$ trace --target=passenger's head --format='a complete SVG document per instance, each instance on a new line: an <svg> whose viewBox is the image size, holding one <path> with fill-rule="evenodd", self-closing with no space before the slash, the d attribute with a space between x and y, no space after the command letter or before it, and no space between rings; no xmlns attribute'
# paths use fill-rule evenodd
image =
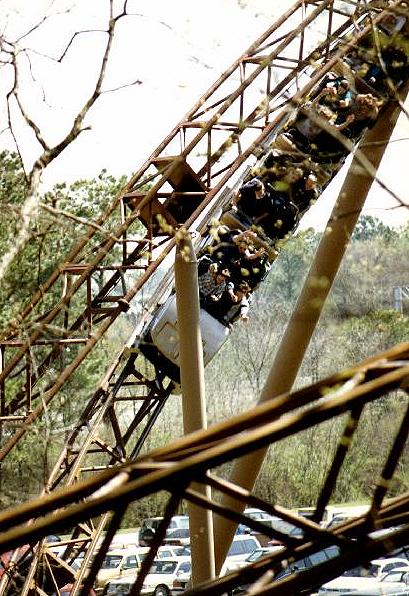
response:
<svg viewBox="0 0 409 596"><path fill-rule="evenodd" d="M246 282L241 282L237 288L236 290L236 294L239 298L240 299L249 294L251 290L251 289L250 285Z"/></svg>
<svg viewBox="0 0 409 596"><path fill-rule="evenodd" d="M219 225L217 229L217 232L219 236L223 236L229 233L230 231L230 229L225 225Z"/></svg>
<svg viewBox="0 0 409 596"><path fill-rule="evenodd" d="M237 247L240 253L240 254L244 254L250 249L250 245L246 242L244 241L240 241L239 243L238 241Z"/></svg>
<svg viewBox="0 0 409 596"><path fill-rule="evenodd" d="M298 181L302 178L304 173L302 169L298 167L289 167L284 178L287 183L289 184L293 184Z"/></svg>
<svg viewBox="0 0 409 596"><path fill-rule="evenodd" d="M356 96L356 102L360 104L365 105L372 106L377 105L377 101L375 97L370 93L361 93Z"/></svg>
<svg viewBox="0 0 409 596"><path fill-rule="evenodd" d="M265 192L265 186L262 180L258 179L256 181L255 188L255 192L256 198L261 198L264 196Z"/></svg>
<svg viewBox="0 0 409 596"><path fill-rule="evenodd" d="M349 89L349 83L347 79L344 78L340 80L338 86L338 93L344 93L348 91Z"/></svg>
<svg viewBox="0 0 409 596"><path fill-rule="evenodd" d="M313 173L311 172L307 177L305 181L305 189L308 190L312 190L316 188L317 186L317 176Z"/></svg>
<svg viewBox="0 0 409 596"><path fill-rule="evenodd" d="M365 94L357 94L355 101L359 106L361 111L362 111L369 117L376 118L378 112L378 108L377 99L370 93Z"/></svg>
<svg viewBox="0 0 409 596"><path fill-rule="evenodd" d="M230 278L230 272L226 267L225 269L218 271L216 271L215 280L218 285L219 285L226 281Z"/></svg>

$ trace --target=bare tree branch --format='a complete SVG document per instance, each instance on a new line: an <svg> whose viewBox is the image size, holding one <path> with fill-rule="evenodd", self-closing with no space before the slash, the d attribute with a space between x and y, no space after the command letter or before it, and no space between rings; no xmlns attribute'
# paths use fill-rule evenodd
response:
<svg viewBox="0 0 409 596"><path fill-rule="evenodd" d="M7 127L14 141L15 146L24 168L25 161L21 145L14 126L14 110L17 109L20 116L37 141L42 150L26 175L28 187L26 199L21 209L21 224L13 245L0 259L0 281L2 280L10 264L30 237L30 227L38 215L39 203L38 191L43 170L53 161L71 144L75 141L82 132L91 128L83 123L87 115L101 95L105 92L102 88L106 75L107 66L112 50L117 25L120 20L128 15L128 0L124 0L114 15L114 0L109 0L109 17L107 30L89 30L77 31L71 38L57 62L62 63L67 55L68 51L79 35L86 33L104 33L107 38L95 84L87 99L74 118L72 125L66 136L52 147L46 140L45 132L30 114L23 99L20 87L20 81L24 74L21 58L25 56L29 62L29 71L32 75L31 63L27 49L19 47L22 41L32 33L39 30L52 15L46 15L35 25L15 41L10 41L0 36L0 46L1 58L0 62L12 68L13 78L11 87L6 96L7 110ZM72 9L68 9L61 14L67 14ZM140 84L142 81L137 80L132 84ZM123 87L132 85L127 83Z"/></svg>
<svg viewBox="0 0 409 596"><path fill-rule="evenodd" d="M41 19L41 20L34 25L16 40L16 43L20 44L23 39L27 37L36 30L40 27L48 20L54 17L71 12L72 8L69 8L63 11L51 14L51 15L47 13L55 2L55 0L51 0L49 7L46 11L46 13Z"/></svg>
<svg viewBox="0 0 409 596"><path fill-rule="evenodd" d="M108 239L112 239L116 242L120 241L117 237L109 233L102 227L93 221L89 219L77 216L65 210L55 208L45 203L41 202L39 204L40 208L46 211L54 216L62 216L67 219L73 221L82 225L90 227L101 232Z"/></svg>

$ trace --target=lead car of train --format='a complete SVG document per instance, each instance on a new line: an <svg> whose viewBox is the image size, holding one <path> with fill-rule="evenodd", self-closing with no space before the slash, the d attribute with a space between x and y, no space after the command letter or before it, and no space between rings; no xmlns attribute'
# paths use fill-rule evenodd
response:
<svg viewBox="0 0 409 596"><path fill-rule="evenodd" d="M224 243L212 234L204 235L206 248L199 253L199 261L220 270L231 269L232 250L239 250L232 237L246 230L252 230L251 243L259 250L260 245L265 248L265 272L249 284L252 293L261 283L281 245L295 230L300 218L330 182L366 129L373 126L387 104L395 98L395 92L409 78L409 19L408 4L403 2L386 13L376 26L361 39L359 46L351 44L351 48L336 65L334 71L326 74L317 86L305 97L305 101L292 113L269 147L246 178L238 192L232 195L228 208L220 217L224 232L231 230L230 241ZM176 299L173 292L163 305L159 307L138 340L137 346L144 356L175 382L180 381ZM232 323L222 316L215 316L209 302L200 294L200 318L204 360L207 365L228 338ZM249 279L244 274L242 280L236 272L233 285ZM221 254L217 248L224 245Z"/></svg>

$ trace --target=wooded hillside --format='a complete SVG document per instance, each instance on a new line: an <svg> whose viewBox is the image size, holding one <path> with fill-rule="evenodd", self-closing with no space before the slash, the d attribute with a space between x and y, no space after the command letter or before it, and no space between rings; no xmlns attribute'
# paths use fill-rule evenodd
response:
<svg viewBox="0 0 409 596"><path fill-rule="evenodd" d="M372 217L362 217L359 222L321 320L309 348L297 382L298 386L305 385L407 339L409 330L409 304L403 304L403 313L393 309L393 287L409 284L409 262L401 256L409 253L409 225L393 230ZM208 416L210 424L246 410L256 403L290 313L306 274L319 238L313 231L301 233L286 243L265 281L254 296L249 323L236 324L230 339L206 369ZM0 288L0 327L4 329L69 250L77 235L93 222L125 182L103 172L96 180L81 180L70 186L60 184L43 197L40 216L31 229L30 241L14 262ZM130 328L120 328L111 333L65 386L45 416L30 429L27 439L1 466L0 481L3 507L38 494L73 422L103 374L113 352L129 334ZM271 448L260 475L257 489L262 497L288 507L311 505L316 485L321 482L333 455L339 426L345 423L340 419L291 438ZM367 407L362 427L356 438L334 495L337 501L364 500L371 490L372 473L363 476L359 472L362 463L375 474L378 470L379 453L402 417L402 395L393 394ZM4 223L0 231L0 252L4 252L12 242L19 224L18 209L24 199L24 178L15 155L3 151L0 155L0 198ZM182 432L180 395L172 395L161 418L147 441L146 449L171 440ZM158 513L160 502L148 501L129 511L126 524L136 524L141 517ZM391 493L407 490L409 483L407 453L401 463Z"/></svg>

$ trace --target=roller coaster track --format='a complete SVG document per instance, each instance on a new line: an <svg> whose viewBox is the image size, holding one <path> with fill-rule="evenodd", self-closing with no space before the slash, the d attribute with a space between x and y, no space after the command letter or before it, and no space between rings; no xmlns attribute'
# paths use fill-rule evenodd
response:
<svg viewBox="0 0 409 596"><path fill-rule="evenodd" d="M49 532L57 532L68 525L85 525L91 516L105 515L114 510L107 525L107 543L111 539L127 506L135 500L164 490L168 495L163 524L158 529L147 558L141 567L134 593L138 594L144 577L163 538L170 519L183 500L211 509L216 514L247 525L255 531L283 541L284 547L251 565L194 589L186 594L217 595L264 576L271 581L271 570L278 572L289 563L331 545L340 548L339 556L257 590L254 594L299 594L301 590L312 590L343 570L386 554L393 549L407 545L409 536L408 493L384 501L406 443L409 430L407 401L396 431L379 464L379 476L373 478L372 502L367 514L331 529L323 529L319 524L361 422L365 406L394 390L407 391L409 376L409 343L398 346L303 389L277 397L229 420L181 438L132 462L110 468L78 483L73 487L66 487L0 515L0 549L34 542ZM222 464L280 441L294 434L340 416L345 415L332 462L320 487L314 514L310 520L260 499L240 486L222 479L215 470ZM299 527L303 534L302 539L295 539L221 505L218 495L231 495L244 503L281 517ZM192 480L210 486L214 496L209 500L191 487ZM92 583L101 561L97 555L89 572L88 580ZM372 532L379 528L390 529L387 536ZM49 552L48 566L54 559Z"/></svg>
<svg viewBox="0 0 409 596"><path fill-rule="evenodd" d="M0 339L1 366L0 385L0 422L7 431L0 452L0 462L12 454L15 447L117 319L126 317L130 309L137 312L138 323L134 333L114 360L94 394L87 403L52 472L44 493L52 493L63 485L76 487L81 479L105 469L123 469L139 455L145 439L175 387L158 366L148 375L133 345L138 334L172 284L172 260L176 242L175 231L181 227L197 232L197 238L207 230L211 219L230 201L232 191L258 156L266 152L299 103L332 69L336 69L353 44L357 45L383 15L382 7L350 3L357 10L346 13L331 0L312 2L299 1L279 19L226 71L164 140L116 198L110 207L78 242L67 258L46 282ZM94 514L80 516L64 558L69 562L80 549L86 551L85 563L90 560L93 548L108 524L107 536L100 557L107 548L124 512L122 507L112 516L109 507L101 507L102 516L95 527ZM37 548L21 594L43 593L40 587L31 588L39 565L51 567L50 562L44 564L44 553L57 561L41 543ZM126 402L139 406L126 423L117 411ZM92 280L97 273L104 273L104 286L94 295ZM102 420L110 426L111 441L100 435ZM48 300L55 292L61 286L61 299L50 308ZM169 504L169 511L177 509L180 495ZM0 583L0 595L7 592L6 580ZM56 372L62 354L65 365ZM141 296L144 291L149 294L142 304ZM323 33L319 42L317 29Z"/></svg>

